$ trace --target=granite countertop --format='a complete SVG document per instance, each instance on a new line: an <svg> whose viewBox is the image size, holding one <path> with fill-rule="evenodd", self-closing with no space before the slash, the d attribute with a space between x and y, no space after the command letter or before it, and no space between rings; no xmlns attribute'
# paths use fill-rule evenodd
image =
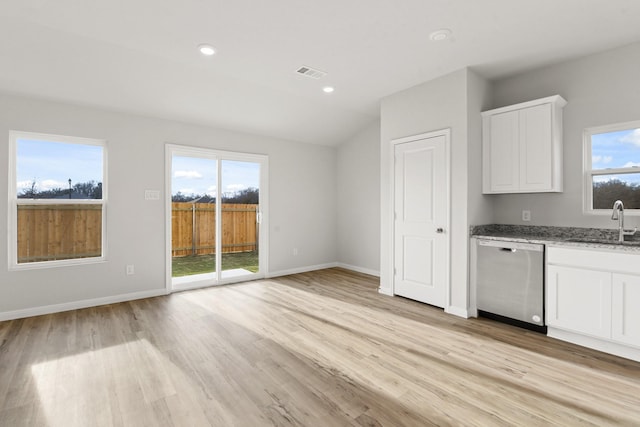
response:
<svg viewBox="0 0 640 427"><path fill-rule="evenodd" d="M490 225L471 226L470 236L480 238L492 240L504 240L518 242L531 243L589 249L597 249L615 251L636 252L640 253L640 231L635 236L625 236L626 241L620 245L618 241L618 229L605 229L569 227L534 226L491 224Z"/></svg>

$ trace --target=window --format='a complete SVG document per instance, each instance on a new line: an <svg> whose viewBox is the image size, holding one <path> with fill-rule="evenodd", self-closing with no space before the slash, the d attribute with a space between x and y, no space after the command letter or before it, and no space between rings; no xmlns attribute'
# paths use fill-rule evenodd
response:
<svg viewBox="0 0 640 427"><path fill-rule="evenodd" d="M10 131L9 218L10 222L9 245L10 268L31 268L92 262L103 260L105 253L104 237L105 233L106 194L105 179L106 161L105 142L101 140Z"/></svg>
<svg viewBox="0 0 640 427"><path fill-rule="evenodd" d="M622 200L626 209L640 210L640 121L629 123L586 129L584 133L585 207L587 212L596 213L603 212L610 213L615 200Z"/></svg>

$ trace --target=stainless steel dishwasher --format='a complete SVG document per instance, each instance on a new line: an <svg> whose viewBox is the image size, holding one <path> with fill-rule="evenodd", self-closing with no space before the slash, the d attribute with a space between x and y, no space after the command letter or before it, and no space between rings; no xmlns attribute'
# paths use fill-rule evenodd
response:
<svg viewBox="0 0 640 427"><path fill-rule="evenodd" d="M544 315L544 245L540 244L523 243L508 241L477 239L477 260L476 285L477 307L479 315L505 321L534 330L545 332Z"/></svg>

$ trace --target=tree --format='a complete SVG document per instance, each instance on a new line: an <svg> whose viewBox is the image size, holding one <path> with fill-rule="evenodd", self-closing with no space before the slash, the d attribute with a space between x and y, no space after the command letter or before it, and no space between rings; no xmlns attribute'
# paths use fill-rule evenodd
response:
<svg viewBox="0 0 640 427"><path fill-rule="evenodd" d="M17 196L20 198L37 198L34 196L38 193L36 180L34 179L31 183L30 187L22 190L22 192Z"/></svg>
<svg viewBox="0 0 640 427"><path fill-rule="evenodd" d="M224 203L235 204L259 204L259 189L251 187L246 189L245 189L234 192L231 196L224 197L223 200Z"/></svg>
<svg viewBox="0 0 640 427"><path fill-rule="evenodd" d="M97 199L102 198L102 183L95 183L95 181L90 181L83 183L77 183L73 186L73 190L72 194L77 195L82 197L80 198Z"/></svg>
<svg viewBox="0 0 640 427"><path fill-rule="evenodd" d="M78 183L74 185L70 195L70 189L57 187L49 190L38 191L36 182L34 179L29 187L24 189L18 194L18 198L29 199L59 199L63 198L86 199L102 199L102 183L96 183L95 181L91 181L83 183Z"/></svg>
<svg viewBox="0 0 640 427"><path fill-rule="evenodd" d="M255 188L248 188L231 193L223 194L222 202L228 204L259 204L259 189ZM172 202L204 203L216 203L216 198L206 194L203 195L195 194L188 195L178 192L172 196Z"/></svg>
<svg viewBox="0 0 640 427"><path fill-rule="evenodd" d="M635 209L640 208L640 184L634 184L615 179L607 181L593 183L593 209L610 209L616 200L622 200L624 204L630 208Z"/></svg>
<svg viewBox="0 0 640 427"><path fill-rule="evenodd" d="M194 194L186 195L179 191L176 194L172 195L172 202L195 203L215 203L215 197L210 196L206 194L204 195Z"/></svg>

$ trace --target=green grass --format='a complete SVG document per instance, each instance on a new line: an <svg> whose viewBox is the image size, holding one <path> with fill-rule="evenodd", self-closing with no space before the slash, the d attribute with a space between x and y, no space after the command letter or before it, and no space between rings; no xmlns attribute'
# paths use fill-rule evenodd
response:
<svg viewBox="0 0 640 427"><path fill-rule="evenodd" d="M193 255L181 257L172 257L172 276L177 277L198 274L210 273L215 271L215 254L210 255ZM227 270L241 268L245 269L254 273L258 272L258 251L253 252L231 253L226 253L222 255L222 271Z"/></svg>

